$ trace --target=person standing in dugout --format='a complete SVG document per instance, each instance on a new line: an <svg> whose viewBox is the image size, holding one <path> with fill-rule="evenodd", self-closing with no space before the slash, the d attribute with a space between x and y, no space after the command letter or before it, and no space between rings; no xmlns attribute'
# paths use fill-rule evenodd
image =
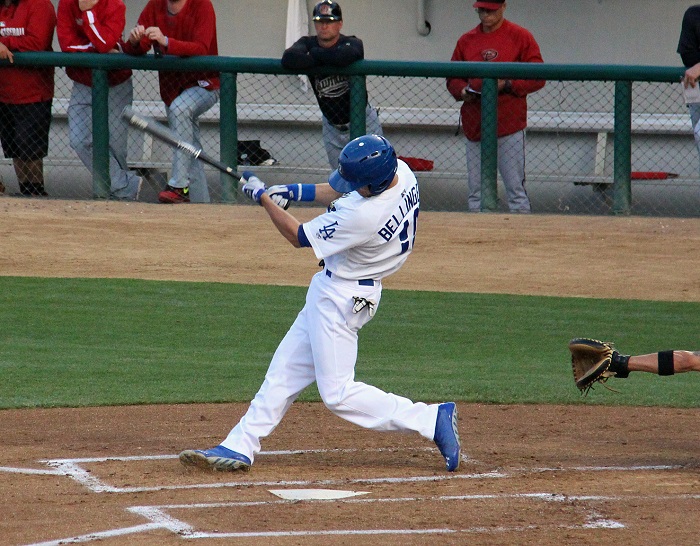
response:
<svg viewBox="0 0 700 546"><path fill-rule="evenodd" d="M504 183L509 208L512 213L531 213L531 204L525 186L525 130L527 123L527 95L544 87L545 82L541 80L498 80L497 106L498 168ZM481 24L460 37L453 52L451 61L502 62L543 62L538 44L529 31L505 19L504 15L507 5L506 0L476 1L473 6L478 14ZM461 102L461 122L466 139L466 155L468 175L468 207L471 212L481 211L481 97L482 79L447 78L447 89L456 100Z"/></svg>
<svg viewBox="0 0 700 546"><path fill-rule="evenodd" d="M57 15L57 30L58 40L62 51L72 53L90 52L95 53L121 53L123 45L122 36L126 23L126 8L122 0L59 0ZM126 200L138 200L142 179L127 167L128 124L121 116L123 109L132 103L133 95L132 72L129 68L108 71L109 96L108 103L110 198ZM92 72L91 68L67 67L66 72L69 78L74 81L69 104L68 115L70 144L88 170L93 173L92 94Z"/></svg>
<svg viewBox="0 0 700 546"><path fill-rule="evenodd" d="M363 41L354 36L346 36L340 33L343 25L342 9L338 3L330 0L323 0L315 5L312 15L317 36L308 36L302 37L285 51L281 60L282 66L289 70L302 71L316 67L344 67L364 58ZM325 148L331 169L338 168L338 157L343 148L350 140L350 110L351 102L349 77L337 75L311 75L309 78L322 114L322 134ZM382 130L376 109L367 102L366 111L366 134L382 135Z"/></svg>
<svg viewBox="0 0 700 546"><path fill-rule="evenodd" d="M216 29L216 16L211 0L150 0L140 15L136 27L132 29L124 49L127 54L142 55L153 48L157 53L185 57L206 55L218 56L218 45ZM218 72L185 72L159 71L160 96L166 105L169 127L182 139L201 149L199 117L214 106L219 100L220 79ZM211 201L205 172L201 162L180 150L175 150L173 154L172 171L167 187L158 196L160 202L173 204Z"/></svg>
<svg viewBox="0 0 700 546"><path fill-rule="evenodd" d="M677 51L681 57L682 62L687 69L684 74L683 79L683 83L685 87L696 87L700 78L700 5L695 5L688 8L685 13L683 18ZM700 155L700 103L690 103L688 106L696 146Z"/></svg>
<svg viewBox="0 0 700 546"><path fill-rule="evenodd" d="M413 249L420 203L417 181L409 167L398 159L392 145L380 135L367 135L354 139L340 153L339 168L331 173L327 184L296 184L269 188L250 172L243 172L243 192L262 206L281 235L297 248L313 248L316 258L324 260L324 269L313 276L307 293L305 305L275 352L262 385L244 416L219 446L204 450L185 450L178 456L183 465L228 471L249 470L261 448L260 440L272 433L296 398L315 381L324 404L336 415L365 428L382 431L415 432L436 444L444 459L447 471L457 470L460 460L460 444L457 426L457 411L455 403L432 404L418 403L355 380L359 330L372 319L379 306L382 289L382 279L400 269ZM322 202L329 205L326 212L303 224L280 206L289 200Z"/></svg>
<svg viewBox="0 0 700 546"><path fill-rule="evenodd" d="M36 68L14 67L3 67L0 73L0 139L5 157L12 158L21 196L47 196L44 183L43 158L48 154L49 131L52 117L51 111L54 94L54 71L52 67ZM56 13L50 0L0 0L0 58L13 63L14 52L37 51L52 51L52 44L56 21Z"/></svg>

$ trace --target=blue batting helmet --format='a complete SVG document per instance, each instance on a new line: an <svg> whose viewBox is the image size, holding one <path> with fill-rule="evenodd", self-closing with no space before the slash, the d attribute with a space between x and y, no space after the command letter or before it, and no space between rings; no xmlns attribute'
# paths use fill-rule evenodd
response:
<svg viewBox="0 0 700 546"><path fill-rule="evenodd" d="M347 144L340 153L338 169L332 172L328 180L333 189L341 193L348 193L365 186L369 187L371 195L377 195L386 190L393 180L398 166L396 153L393 147L386 138L376 135L366 135L354 139Z"/></svg>

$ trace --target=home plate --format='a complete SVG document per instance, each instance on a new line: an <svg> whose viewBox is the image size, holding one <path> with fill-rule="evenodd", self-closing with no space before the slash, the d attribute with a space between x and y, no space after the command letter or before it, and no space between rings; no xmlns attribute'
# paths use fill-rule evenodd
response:
<svg viewBox="0 0 700 546"><path fill-rule="evenodd" d="M269 492L285 500L328 500L345 498L368 494L368 492L322 489L278 489L276 490L269 490Z"/></svg>

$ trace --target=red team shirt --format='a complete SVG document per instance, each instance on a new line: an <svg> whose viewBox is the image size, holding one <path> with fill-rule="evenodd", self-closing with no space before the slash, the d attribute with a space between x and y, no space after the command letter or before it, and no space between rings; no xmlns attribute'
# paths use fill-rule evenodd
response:
<svg viewBox="0 0 700 546"><path fill-rule="evenodd" d="M215 11L210 0L189 0L177 15L169 15L166 0L150 0L139 17L138 24L146 27L158 27L168 39L168 46L162 53L181 57L210 55L217 56L218 52ZM159 76L160 94L167 106L186 89L199 86L209 90L220 89L219 72L176 72L160 71ZM127 41L124 48L125 52L136 55L148 52L152 46L151 41L145 38L135 47Z"/></svg>
<svg viewBox="0 0 700 546"><path fill-rule="evenodd" d="M121 49L123 44L122 37L126 23L126 8L122 0L101 0L90 10L84 12L80 10L79 0L60 0L58 7L57 35L61 49L65 52L77 52L108 53L115 49ZM91 86L92 82L91 68L66 67L66 73L71 79L84 85ZM131 69L108 71L108 81L110 86L118 85L131 78Z"/></svg>
<svg viewBox="0 0 700 546"><path fill-rule="evenodd" d="M52 51L53 34L56 24L56 13L50 0L25 0L16 5L0 6L0 42L13 52L40 51ZM49 67L37 69L13 67L2 68L0 83L0 102L8 104L26 104L51 100L54 95L54 69Z"/></svg>
<svg viewBox="0 0 700 546"><path fill-rule="evenodd" d="M461 36L457 43L451 61L530 62L543 62L539 47L531 32L505 19L500 28L490 33L483 33L480 25ZM513 88L511 93L498 93L498 111L497 136L500 137L512 134L524 129L527 124L527 104L526 95L544 87L546 81L538 80L513 80ZM472 141L479 141L481 137L481 101L464 102L461 108L462 123L465 136ZM457 100L461 100L462 90L469 84L472 89L481 91L482 79L472 79L448 78L447 83L448 90Z"/></svg>

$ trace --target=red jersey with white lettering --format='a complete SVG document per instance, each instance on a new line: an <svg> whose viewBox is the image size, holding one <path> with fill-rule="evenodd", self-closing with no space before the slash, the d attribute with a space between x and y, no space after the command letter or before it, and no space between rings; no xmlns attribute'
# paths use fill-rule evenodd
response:
<svg viewBox="0 0 700 546"><path fill-rule="evenodd" d="M163 49L164 54L186 57L193 56L218 56L218 48L215 13L211 0L188 0L183 8L175 15L169 13L167 0L150 0L139 17L138 23L146 28L158 27L168 40L168 47ZM214 91L220 87L219 73L210 71L202 72L182 72L160 71L159 75L160 93L164 102L168 105L185 90L197 86ZM126 53L138 55L148 52L153 44L145 37L136 47L127 41L124 47Z"/></svg>
<svg viewBox="0 0 700 546"><path fill-rule="evenodd" d="M122 0L100 0L92 9L82 12L79 6L79 0L60 0L58 5L57 22L57 33L61 50L65 52L76 52L109 53L115 50L121 51L123 45L122 36L126 23L126 8ZM66 73L71 79L84 85L92 86L92 72L90 68L66 67ZM130 69L108 71L108 81L110 86L118 85L129 79L132 73Z"/></svg>
<svg viewBox="0 0 700 546"><path fill-rule="evenodd" d="M13 52L40 51L52 51L52 43L56 20L55 10L50 0L22 0L16 5L0 5L0 42ZM0 102L11 104L26 104L51 100L54 95L54 71L53 67L39 68L10 67L0 70Z"/></svg>

